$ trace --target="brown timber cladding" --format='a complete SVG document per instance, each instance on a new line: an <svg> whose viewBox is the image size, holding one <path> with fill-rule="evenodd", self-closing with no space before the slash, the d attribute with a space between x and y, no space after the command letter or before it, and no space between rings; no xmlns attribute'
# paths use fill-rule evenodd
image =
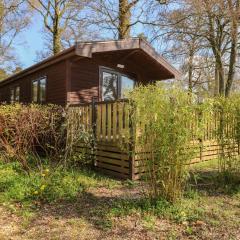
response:
<svg viewBox="0 0 240 240"><path fill-rule="evenodd" d="M125 101L117 101L113 102L97 102L93 105L89 104L70 106L69 110L74 116L75 121L85 126L89 130L94 129L96 142L92 153L84 143L79 143L76 150L80 152L86 152L94 157L94 164L97 169L102 172L123 179L139 179L142 174L145 170L143 164L145 159L149 157L149 155L142 152L136 146L124 145L124 139L131 137L132 129L129 118L129 112L128 103ZM194 159L192 159L191 164L202 161L206 161L218 158L221 153L221 148L216 139L217 122L219 121L219 116L215 116L214 121L209 121L206 119L202 118L201 121L205 121L204 124L205 128L203 137L201 141L195 141L194 125L197 124L198 117L192 127L192 132L193 136L192 147L194 147L196 153ZM231 146L226 145L224 154L239 155L239 145ZM231 137L234 133L233 124L228 125L225 130L225 134L229 134ZM131 150L131 147L135 149L134 154Z"/></svg>
<svg viewBox="0 0 240 240"><path fill-rule="evenodd" d="M66 104L66 64L65 60L55 64L44 68L33 73L22 76L12 80L0 83L4 86L1 86L1 93L0 102L10 102L10 88L14 86L20 86L20 102L24 103L28 103L32 102L31 95L32 97L32 81L45 76L47 77L46 96L46 101L49 103L64 105Z"/></svg>

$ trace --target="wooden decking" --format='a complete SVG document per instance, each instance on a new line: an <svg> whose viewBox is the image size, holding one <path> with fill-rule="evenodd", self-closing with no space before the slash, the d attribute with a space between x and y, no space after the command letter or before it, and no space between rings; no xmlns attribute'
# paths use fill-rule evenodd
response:
<svg viewBox="0 0 240 240"><path fill-rule="evenodd" d="M95 142L90 152L89 149L89 144L79 143L75 150L79 152L86 151L91 154L94 160L94 165L97 170L109 175L124 179L138 179L144 171L143 162L143 158L144 154L137 150L137 146L133 144L124 145L124 138L133 138L134 128L130 120L128 102L126 101L117 101L113 102L97 102L89 104L69 106L69 114L73 114L71 118L74 118L74 122L83 125L88 131L92 131L94 136ZM221 153L221 149L216 138L216 131L219 118L216 116L213 122L202 118L201 121L205 121L204 124L205 128L203 137L200 141L195 139L194 126L198 120L191 126L193 135L193 140L191 146L198 150L191 163L196 163L202 161L206 161L218 158ZM236 144L235 147L229 146L229 151L233 155L239 155L239 145ZM228 126L226 130L228 134L233 134L233 126Z"/></svg>

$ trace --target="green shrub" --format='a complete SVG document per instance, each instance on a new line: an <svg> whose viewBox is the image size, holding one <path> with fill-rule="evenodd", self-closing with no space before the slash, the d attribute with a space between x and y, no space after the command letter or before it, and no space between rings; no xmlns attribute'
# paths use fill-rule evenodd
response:
<svg viewBox="0 0 240 240"><path fill-rule="evenodd" d="M192 97L185 91L176 88L166 89L151 85L137 88L129 95L130 101L130 106L134 107L130 109L131 115L131 121L136 127L135 139L136 151L141 152L143 169L145 173L144 177L148 185L148 193L151 199L165 198L170 201L175 201L181 196L188 176L188 172L186 166L194 156L194 148L190 148L192 137L192 132L191 125L195 117L195 106L192 102Z"/></svg>
<svg viewBox="0 0 240 240"><path fill-rule="evenodd" d="M52 105L41 105L31 104L29 105L16 104L12 105L0 105L0 151L1 157L5 162L18 161L22 166L25 171L30 171L30 164L41 166L43 159L48 159L52 162L59 163L59 162L64 163L64 166L77 163L88 163L86 160L86 154L82 153L77 153L75 150L75 146L81 142L86 143L86 147L91 145L92 139L91 127L86 128L84 124L80 124L80 117L74 113L70 108L66 110L60 106Z"/></svg>
<svg viewBox="0 0 240 240"><path fill-rule="evenodd" d="M240 94L235 94L227 98L220 97L215 99L215 109L219 112L220 116L220 121L218 126L217 135L217 140L220 146L219 170L226 182L234 181L235 177L240 175L240 158L238 154L240 143Z"/></svg>
<svg viewBox="0 0 240 240"><path fill-rule="evenodd" d="M27 161L29 155L35 156L36 160L40 160L39 153L57 160L65 140L64 139L64 131L66 131L63 127L63 118L64 108L53 105L27 105L16 104L12 105L0 105L0 149L1 157L6 161L18 161L22 166L24 170L29 171L29 165Z"/></svg>
<svg viewBox="0 0 240 240"><path fill-rule="evenodd" d="M240 95L234 95L229 98L219 98L205 99L203 103L199 104L194 98L194 96L183 90L175 87L165 88L150 85L137 87L128 95L130 103L129 105L130 121L131 125L135 127L132 133L127 130L123 139L122 147L133 144L134 148L130 150L137 153L139 160L139 172L144 172L143 179L145 179L148 185L148 194L151 200L162 198L166 199L172 203L182 196L186 181L189 176L187 165L194 159L195 150L203 149L205 140L220 144L220 154L219 167L221 175L229 182L234 181L240 172L240 158L238 153L240 144Z"/></svg>
<svg viewBox="0 0 240 240"><path fill-rule="evenodd" d="M87 119L83 112L83 108L74 107L70 107L66 112L65 120L66 130L67 128L66 142L64 158L65 162L70 164L79 166L80 165L88 165L92 164L93 160L93 156L92 152L95 145L95 141L93 131L93 126L89 123L89 119ZM76 151L76 147L80 145L85 145L81 150Z"/></svg>

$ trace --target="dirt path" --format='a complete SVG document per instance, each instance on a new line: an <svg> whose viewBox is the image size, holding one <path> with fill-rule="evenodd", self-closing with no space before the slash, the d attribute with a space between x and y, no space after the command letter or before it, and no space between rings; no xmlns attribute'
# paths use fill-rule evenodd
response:
<svg viewBox="0 0 240 240"><path fill-rule="evenodd" d="M27 221L22 218L10 213L4 206L0 206L0 240L28 240L33 239L40 240L85 240L92 239L101 240L126 239L137 240L160 239L166 239L166 233L175 227L166 221L162 220L161 224L154 232L149 230L142 224L141 217L138 215L119 217L114 217L110 224L107 213L109 204L117 198L125 199L138 196L139 192L133 189L126 188L124 187L116 189L108 189L104 187L91 190L83 196L80 196L76 202L69 203L64 202L56 204L44 205L38 213ZM158 232L159 237L156 238L156 231Z"/></svg>
<svg viewBox="0 0 240 240"><path fill-rule="evenodd" d="M21 232L19 227L20 225L20 219L19 219L13 214L11 214L5 210L5 208L0 206L0 238L1 240L16 239L22 239L21 236Z"/></svg>
<svg viewBox="0 0 240 240"><path fill-rule="evenodd" d="M11 214L4 206L0 206L0 240L89 240L116 240L120 239L133 240L167 239L171 240L180 239L186 240L191 239L207 240L212 239L230 240L228 239L240 240L240 230L235 226L228 229L224 224L220 228L205 224L189 228L183 224L178 224L168 220L158 218L149 220L146 215L145 219L138 213L132 214L128 216L112 217L109 222L109 209L111 202L117 199L126 199L136 197L140 194L136 189L131 189L123 186L118 188L110 189L103 187L91 189L86 193L73 202L60 202L42 206L38 212L32 217L27 218L17 216L16 214ZM231 198L223 199L215 197L214 199L209 197L209 203L213 203L216 201L221 201L231 208L228 209L229 216L225 215L226 221L231 219L232 214L236 214L240 206L237 201L231 203ZM227 204L228 199L232 205Z"/></svg>

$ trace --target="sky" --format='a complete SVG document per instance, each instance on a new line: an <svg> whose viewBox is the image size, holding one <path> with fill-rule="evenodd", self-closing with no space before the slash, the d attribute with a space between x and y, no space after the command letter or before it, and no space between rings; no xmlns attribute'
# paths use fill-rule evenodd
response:
<svg viewBox="0 0 240 240"><path fill-rule="evenodd" d="M42 21L41 17L36 14L30 26L21 33L17 38L17 43L15 47L15 51L17 58L18 62L19 62L21 67L24 69L36 63L37 63L37 51L41 51L44 47L44 44L45 40L43 35L42 32L44 28L43 27ZM135 28L133 32L132 31L133 36L137 36L138 34L139 33L143 31L141 26L139 25L140 26L135 26ZM107 34L108 33L103 33L105 38L108 34L110 39L111 37L111 33Z"/></svg>
<svg viewBox="0 0 240 240"><path fill-rule="evenodd" d="M37 56L37 52L43 50L44 48L44 44L45 40L43 35L42 32L44 28L43 27L42 18L39 14L35 14L34 13L33 18L31 25L20 34L17 39L17 45L15 45L15 51L19 64L23 69L28 67L36 63L38 58ZM137 36L137 35L146 31L145 26L140 25L142 24L136 24L132 30L132 36ZM100 33L104 34L104 38L111 38L112 34L104 32L105 33ZM159 47L158 43L154 43L154 47L161 53L161 49L159 49ZM137 11L134 15L139 15Z"/></svg>
<svg viewBox="0 0 240 240"><path fill-rule="evenodd" d="M39 17L35 17L33 23L17 37L17 46L15 47L15 51L17 55L18 59L18 60L23 68L29 67L30 66L36 63L37 55L36 55L38 50L39 52L42 48L43 50L44 42L43 36L41 33L42 28L41 21Z"/></svg>

